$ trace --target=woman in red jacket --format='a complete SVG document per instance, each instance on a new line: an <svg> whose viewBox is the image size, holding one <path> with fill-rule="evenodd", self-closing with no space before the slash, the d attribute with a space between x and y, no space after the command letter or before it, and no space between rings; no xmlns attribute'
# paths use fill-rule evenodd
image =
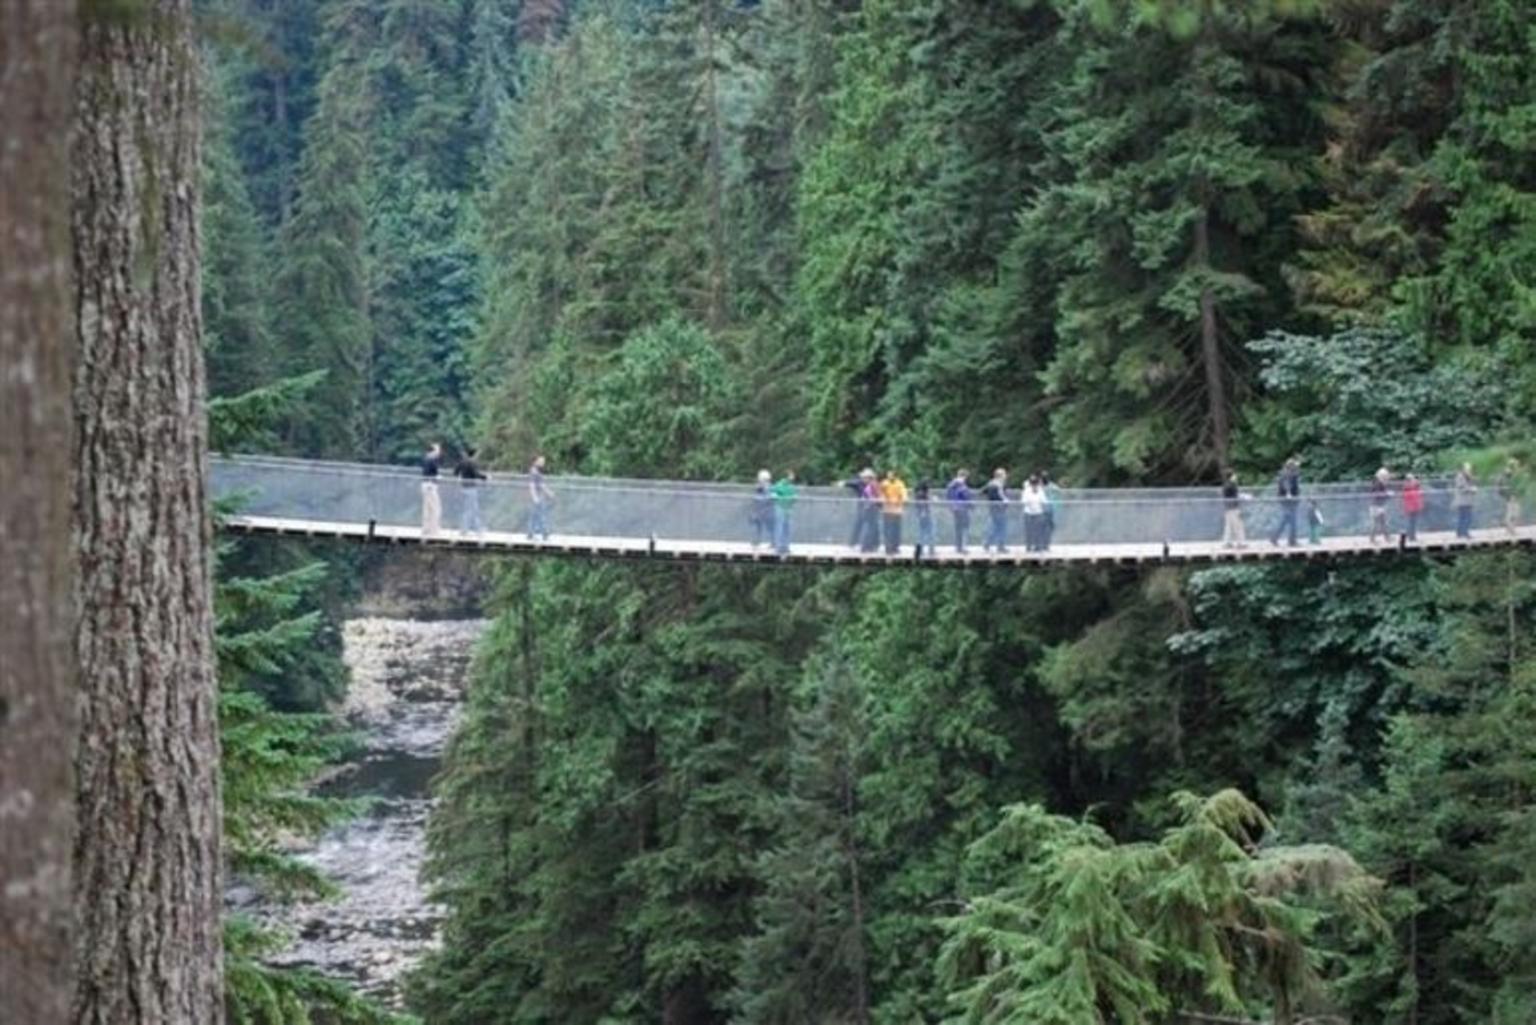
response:
<svg viewBox="0 0 1536 1025"><path fill-rule="evenodd" d="M1406 476L1402 494L1402 503L1407 522L1406 541L1416 542L1417 523L1426 503L1421 483L1416 476L1410 473Z"/></svg>

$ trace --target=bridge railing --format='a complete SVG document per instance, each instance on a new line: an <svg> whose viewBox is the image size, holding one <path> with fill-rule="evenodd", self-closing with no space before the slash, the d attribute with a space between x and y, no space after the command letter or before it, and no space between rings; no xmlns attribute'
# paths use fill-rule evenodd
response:
<svg viewBox="0 0 1536 1025"><path fill-rule="evenodd" d="M556 537L748 542L754 540L755 499L750 484L653 482L573 477L549 477L548 529ZM422 520L422 478L412 469L254 457L215 457L211 476L216 497L238 498L240 513L302 522L374 524L380 527L420 527ZM1224 503L1215 487L1119 490L1064 489L1053 506L1052 545L1153 545L1216 541L1222 535ZM850 546L861 502L848 490L832 487L802 488L791 512L792 542ZM1370 496L1365 482L1304 485L1298 509L1298 533L1305 542L1312 506L1321 514L1323 537L1369 534ZM531 528L532 496L527 477L496 474L474 486L485 531L526 534ZM1248 490L1242 509L1250 543L1265 540L1281 521L1284 506L1270 485ZM1425 508L1417 524L1420 532L1452 531L1456 517L1448 480L1425 480ZM445 530L461 529L467 490L456 478L443 476L436 480ZM926 509L940 547L954 546L956 512L936 487ZM1493 487L1483 485L1475 495L1473 518L1476 529L1495 528L1503 523L1503 504ZM969 544L980 547L996 510L979 496L969 504ZM1024 513L1015 488L1001 514L1010 547L1024 544ZM917 542L923 505L909 500L901 516L903 544ZM1400 492L1394 491L1388 501L1388 524L1395 533L1407 525Z"/></svg>

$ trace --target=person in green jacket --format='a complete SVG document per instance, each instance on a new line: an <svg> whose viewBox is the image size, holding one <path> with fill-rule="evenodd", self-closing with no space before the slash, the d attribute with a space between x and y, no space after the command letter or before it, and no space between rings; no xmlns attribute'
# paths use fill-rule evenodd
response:
<svg viewBox="0 0 1536 1025"><path fill-rule="evenodd" d="M774 544L776 553L784 555L789 553L791 529L791 515L797 496L796 479L794 470L789 470L771 487L771 494L774 505Z"/></svg>

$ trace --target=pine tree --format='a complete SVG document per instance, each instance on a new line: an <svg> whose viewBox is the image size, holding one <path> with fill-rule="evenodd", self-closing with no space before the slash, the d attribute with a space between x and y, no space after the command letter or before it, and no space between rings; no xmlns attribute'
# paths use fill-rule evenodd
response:
<svg viewBox="0 0 1536 1025"><path fill-rule="evenodd" d="M860 828L860 745L867 726L864 694L851 665L834 657L825 667L811 666L806 673L813 686L806 705L795 713L790 741L787 794L774 804L771 826L774 843L758 858L757 873L764 887L755 904L756 931L743 942L736 999L742 1025L781 1025L809 1021L869 1025L872 1000L867 951L871 912Z"/></svg>
<svg viewBox="0 0 1536 1025"><path fill-rule="evenodd" d="M1308 68L1323 40L1316 26L1291 20L1292 3L1273 3L1231 10L1222 5L1174 4L1169 12L1140 15L1121 3L1102 21L1082 8L1070 17L1063 41L1077 54L1074 71L1061 78L1050 103L1042 187L1022 216L1013 245L1022 289L1047 289L1055 316L1055 346L1042 378L1052 403L1051 434L1074 479L1209 475L1229 458L1234 406L1247 383L1237 347L1283 309L1277 258L1287 252L1288 218L1299 211L1306 182L1291 170L1295 154L1319 129L1308 113Z"/></svg>

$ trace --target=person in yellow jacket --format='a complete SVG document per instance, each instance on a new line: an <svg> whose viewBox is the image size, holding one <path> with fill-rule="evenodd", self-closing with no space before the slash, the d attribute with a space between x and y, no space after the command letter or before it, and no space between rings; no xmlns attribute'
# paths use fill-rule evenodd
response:
<svg viewBox="0 0 1536 1025"><path fill-rule="evenodd" d="M880 485L884 542L886 554L898 554L901 545L904 507L908 499L908 490L906 485L893 468L888 470Z"/></svg>

